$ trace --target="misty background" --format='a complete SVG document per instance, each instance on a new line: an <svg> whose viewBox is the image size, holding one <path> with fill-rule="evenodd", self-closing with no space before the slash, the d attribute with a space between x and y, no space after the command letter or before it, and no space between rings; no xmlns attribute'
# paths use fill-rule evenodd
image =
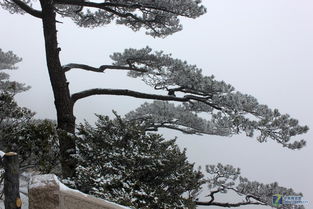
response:
<svg viewBox="0 0 313 209"><path fill-rule="evenodd" d="M205 75L215 75L217 80L223 80L232 85L238 90L256 97L260 103L279 109L281 113L287 113L299 120L301 125L307 125L313 130L313 99L312 95L313 85L313 0L204 0L203 4L207 7L207 13L196 20L182 19L184 30L164 39L148 37L143 31L134 32L128 28L112 24L94 29L79 28L67 19L58 18L62 23L58 24L59 45L62 49L61 54L62 64L74 62L98 66L111 63L109 55L115 52L120 52L127 48L142 48L148 45L155 50L162 50L203 69ZM181 148L186 148L189 160L203 167L207 164L215 164L219 162L241 168L242 176L264 183L278 182L281 186L293 188L297 192L302 192L305 200L309 201L305 208L312 208L313 200L313 172L312 159L313 155L312 130L299 138L307 140L307 146L300 150L289 150L270 140L266 143L259 143L256 139L240 135L228 137L186 135L175 131L161 130L166 138L178 137L177 141ZM0 13L0 47L5 51L11 50L24 60L18 64L19 70L10 71L11 79L28 84L33 88L16 97L19 105L28 107L37 113L36 118L56 119L53 97L45 61L44 39L40 20L27 15L12 15L1 8ZM72 93L90 88L126 88L148 92L154 91L139 80L126 77L126 72L116 71L108 71L102 74L77 70L73 70L68 73L68 79ZM112 110L116 110L119 114L125 114L142 104L145 100L116 96L94 96L78 101L75 106L75 113L78 123L85 119L92 124L96 120L95 113L112 116ZM247 206L241 208L266 208L259 206L255 207Z"/></svg>

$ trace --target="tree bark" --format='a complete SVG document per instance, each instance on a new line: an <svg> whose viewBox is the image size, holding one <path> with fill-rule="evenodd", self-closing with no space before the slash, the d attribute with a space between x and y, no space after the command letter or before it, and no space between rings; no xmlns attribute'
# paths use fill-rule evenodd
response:
<svg viewBox="0 0 313 209"><path fill-rule="evenodd" d="M20 209L21 207L21 202L19 192L19 165L18 156L17 154L13 152L9 152L4 155L3 160L3 164L5 172L4 175L4 194L5 198L4 202L5 206L5 209Z"/></svg>
<svg viewBox="0 0 313 209"><path fill-rule="evenodd" d="M71 99L67 80L64 72L61 65L59 57L60 48L58 48L57 36L56 21L56 16L52 0L40 0L41 5L42 9L42 15L43 29L45 41L46 58L47 64L50 80L54 95L56 111L57 111L57 120L59 132L59 137L60 149L62 172L64 178L74 176L76 164L72 154L75 154L75 140L74 136L75 132L75 118L73 112L73 103Z"/></svg>

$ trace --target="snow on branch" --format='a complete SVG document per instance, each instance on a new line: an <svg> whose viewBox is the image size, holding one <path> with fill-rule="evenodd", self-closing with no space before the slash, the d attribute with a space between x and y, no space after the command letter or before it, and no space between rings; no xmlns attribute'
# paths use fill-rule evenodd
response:
<svg viewBox="0 0 313 209"><path fill-rule="evenodd" d="M72 63L62 66L63 70L66 72L71 70L72 69L80 69L88 71L97 72L101 73L108 69L113 70L128 70L142 72L147 72L145 71L147 70L138 68L134 68L131 66L123 66L107 65L103 65L99 67L98 68L83 64Z"/></svg>
<svg viewBox="0 0 313 209"><path fill-rule="evenodd" d="M259 115L259 119L252 120L242 114L228 114L224 111L217 111L211 106L202 103L202 107L206 109L208 114L207 119L198 116L197 113L198 109L190 101L176 106L166 101L155 101L152 103L145 103L135 110L126 115L127 120L136 120L140 121L147 131L155 131L159 128L168 128L182 131L183 133L190 134L205 134L212 135L229 136L243 132L249 137L253 137L256 132L258 134L257 139L260 142L264 142L269 138L281 144L285 147L292 149L300 149L307 143L303 140L290 142L291 137L307 132L307 126L300 126L296 120L291 118L287 115L279 115L277 110L269 110L266 115Z"/></svg>
<svg viewBox="0 0 313 209"><path fill-rule="evenodd" d="M276 182L269 184L265 184L254 181L249 180L240 176L240 169L234 167L230 165L224 165L220 164L214 165L206 165L206 171L209 176L206 180L206 183L209 189L209 194L206 196L211 199L207 201L196 201L196 205L209 206L232 207L239 207L245 205L265 205L273 207L272 201L272 197L277 194L285 196L302 196L302 193L295 193L292 189L279 186ZM216 200L216 194L224 194L230 191L234 192L242 199L235 203L221 202ZM284 209L303 209L303 206L288 205L284 205Z"/></svg>
<svg viewBox="0 0 313 209"><path fill-rule="evenodd" d="M142 125L146 131L156 131L160 128L167 128L177 130L187 134L206 134L213 135L228 136L232 134L232 129L231 124L227 123L227 121L221 121L224 119L214 118L210 121L197 116L197 114L192 112L188 110L182 105L175 106L175 105L168 102L154 101L152 104L145 103L138 108L134 111L132 111L126 115L126 119L140 121ZM211 110L214 109L210 106Z"/></svg>
<svg viewBox="0 0 313 209"><path fill-rule="evenodd" d="M129 71L128 75L135 78L141 78L148 85L152 87L156 90L165 90L174 99L162 99L165 101L178 101L185 102L184 106L172 107L167 103L160 104L154 103L150 105L144 104L137 112L132 114L139 118L144 118L153 130L159 127L169 127L175 129L180 129L180 126L184 126L183 132L212 134L217 132L221 135L226 135L237 134L243 131L248 136L253 137L255 132L259 133L257 140L263 142L270 138L291 149L297 149L302 148L305 144L305 140L290 142L291 137L305 133L309 130L307 126L300 126L297 120L292 118L287 114L282 114L276 109L271 109L267 106L258 103L257 99L249 95L236 91L234 87L222 81L215 80L214 76L204 76L201 69L194 65L189 65L187 62L172 58L170 54L165 54L161 51L153 52L151 48L147 47L142 49L127 49L121 53L114 53L111 57L114 62L113 65L120 66L131 66L135 68L143 69L147 72ZM193 125L189 122L184 121L179 115L187 114L186 111L190 111L194 113L208 113L206 120L203 120L202 125ZM160 115L164 116L168 113L159 113L165 110L168 112L167 108L176 112L175 117L170 120L166 117L164 121L157 119ZM221 134L217 131L212 131L212 129L222 128ZM149 112L155 108L158 110L153 113ZM188 100L182 100L182 98L188 98ZM158 98L154 99L163 100Z"/></svg>
<svg viewBox="0 0 313 209"><path fill-rule="evenodd" d="M20 58L11 51L5 52L4 53L0 47L0 70L10 69L14 69L18 68L14 65L23 60Z"/></svg>
<svg viewBox="0 0 313 209"><path fill-rule="evenodd" d="M202 100L202 98L191 95L186 95L182 97L174 97L166 95L162 95L145 93L130 90L126 89L114 89L94 88L96 89L91 89L75 93L71 96L73 102L76 102L77 100L91 96L98 95L110 95L125 96L129 96L137 98L158 100L171 101L185 102L191 100L195 100L197 99ZM210 105L210 102L206 104ZM204 103L207 101L203 101Z"/></svg>
<svg viewBox="0 0 313 209"><path fill-rule="evenodd" d="M17 13L24 14L25 12L33 16L38 18L42 18L42 12L33 8L32 5L29 0L6 0L2 2L0 2L0 6L5 9L13 13Z"/></svg>
<svg viewBox="0 0 313 209"><path fill-rule="evenodd" d="M30 87L25 85L25 84L14 81L9 81L10 76L8 73L4 72L0 72L0 92L1 94L5 92L7 93L9 92L13 94L19 93L29 89ZM12 70L17 69L16 64L22 60L21 58L20 58L11 51L5 52L4 53L0 47L0 71L3 70ZM3 96L2 94L1 97Z"/></svg>
<svg viewBox="0 0 313 209"><path fill-rule="evenodd" d="M201 69L194 65L190 65L185 61L172 58L170 54L165 54L161 51L153 52L150 46L142 49L127 49L120 53L115 53L110 57L114 61L112 65L123 66L128 66L130 65L134 68L139 68L144 69L148 72L139 72L131 71L128 75L134 78L141 78L148 85L158 90L167 90L171 95L175 95L175 93L190 93L211 99L214 94L224 94L233 91L234 89L231 85L227 84L223 81L216 81L213 76L203 76Z"/></svg>
<svg viewBox="0 0 313 209"><path fill-rule="evenodd" d="M125 25L136 31L142 28L148 29L147 34L154 36L163 37L169 35L182 29L182 27L178 18L180 16L191 18L195 18L198 17L206 12L206 10L199 0L184 0L174 1L160 0L156 1L146 0L142 1L142 0L129 1L123 0L115 1L111 0L99 3L95 1L58 0L55 0L58 13L59 13L63 16L71 17L76 24L83 27L96 27L111 23L115 19L117 24Z"/></svg>
<svg viewBox="0 0 313 209"><path fill-rule="evenodd" d="M148 85L152 87L156 90L168 91L168 95L144 93L127 89L108 89L96 88L74 93L71 98L74 103L80 99L95 95L112 95L129 96L137 98L157 100L151 104L146 103L136 110L127 115L128 119L133 120L141 120L147 130L158 130L158 128L168 128L181 131L188 134L205 134L226 136L230 136L234 134L244 133L251 138L257 133L257 140L264 143L269 138L291 149L300 149L307 143L303 140L290 142L291 138L298 135L308 132L308 126L301 126L297 120L292 118L287 114L282 114L276 109L272 109L265 105L259 104L256 98L246 94L236 91L234 87L222 81L215 80L213 76L204 76L201 69L194 65L189 65L187 62L172 58L171 55L160 52L154 52L148 47L145 48L140 50L132 49L127 49L122 53L114 53L111 57L114 61L113 65L103 65L98 68L94 68L87 65L77 64L69 64L62 67L65 71L76 68L97 72L102 72L107 69L129 70L128 75L135 78L141 78ZM178 106L168 103L168 101L179 102L184 103ZM208 114L205 118L201 118L196 115L200 113Z"/></svg>

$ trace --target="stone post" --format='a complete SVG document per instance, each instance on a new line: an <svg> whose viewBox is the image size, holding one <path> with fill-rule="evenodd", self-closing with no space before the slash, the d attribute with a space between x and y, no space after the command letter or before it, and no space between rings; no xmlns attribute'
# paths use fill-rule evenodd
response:
<svg viewBox="0 0 313 209"><path fill-rule="evenodd" d="M3 166L5 171L4 176L4 193L5 199L4 201L5 209L20 209L22 204L20 197L19 190L19 162L17 153L11 152L9 152L4 154L3 159Z"/></svg>

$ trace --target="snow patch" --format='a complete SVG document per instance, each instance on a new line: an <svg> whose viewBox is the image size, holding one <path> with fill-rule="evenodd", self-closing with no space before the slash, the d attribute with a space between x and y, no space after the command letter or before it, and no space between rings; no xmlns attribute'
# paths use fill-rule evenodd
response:
<svg viewBox="0 0 313 209"><path fill-rule="evenodd" d="M78 190L72 189L63 184L62 182L58 180L58 178L54 175L55 180L59 185L60 191L70 191L79 193L85 196L85 197L90 196ZM120 205L113 202L108 201L103 199L97 198L98 199L107 203L114 204L112 205L118 206L125 209L131 209L131 208ZM94 197L93 195L92 197Z"/></svg>
<svg viewBox="0 0 313 209"><path fill-rule="evenodd" d="M55 178L57 179L55 175L53 174L47 174L43 175L36 175L32 177L31 182L29 185L29 189L31 189L37 187L41 187L51 184L51 180L55 179Z"/></svg>
<svg viewBox="0 0 313 209"><path fill-rule="evenodd" d="M0 157L3 158L5 154L6 153L0 150Z"/></svg>

